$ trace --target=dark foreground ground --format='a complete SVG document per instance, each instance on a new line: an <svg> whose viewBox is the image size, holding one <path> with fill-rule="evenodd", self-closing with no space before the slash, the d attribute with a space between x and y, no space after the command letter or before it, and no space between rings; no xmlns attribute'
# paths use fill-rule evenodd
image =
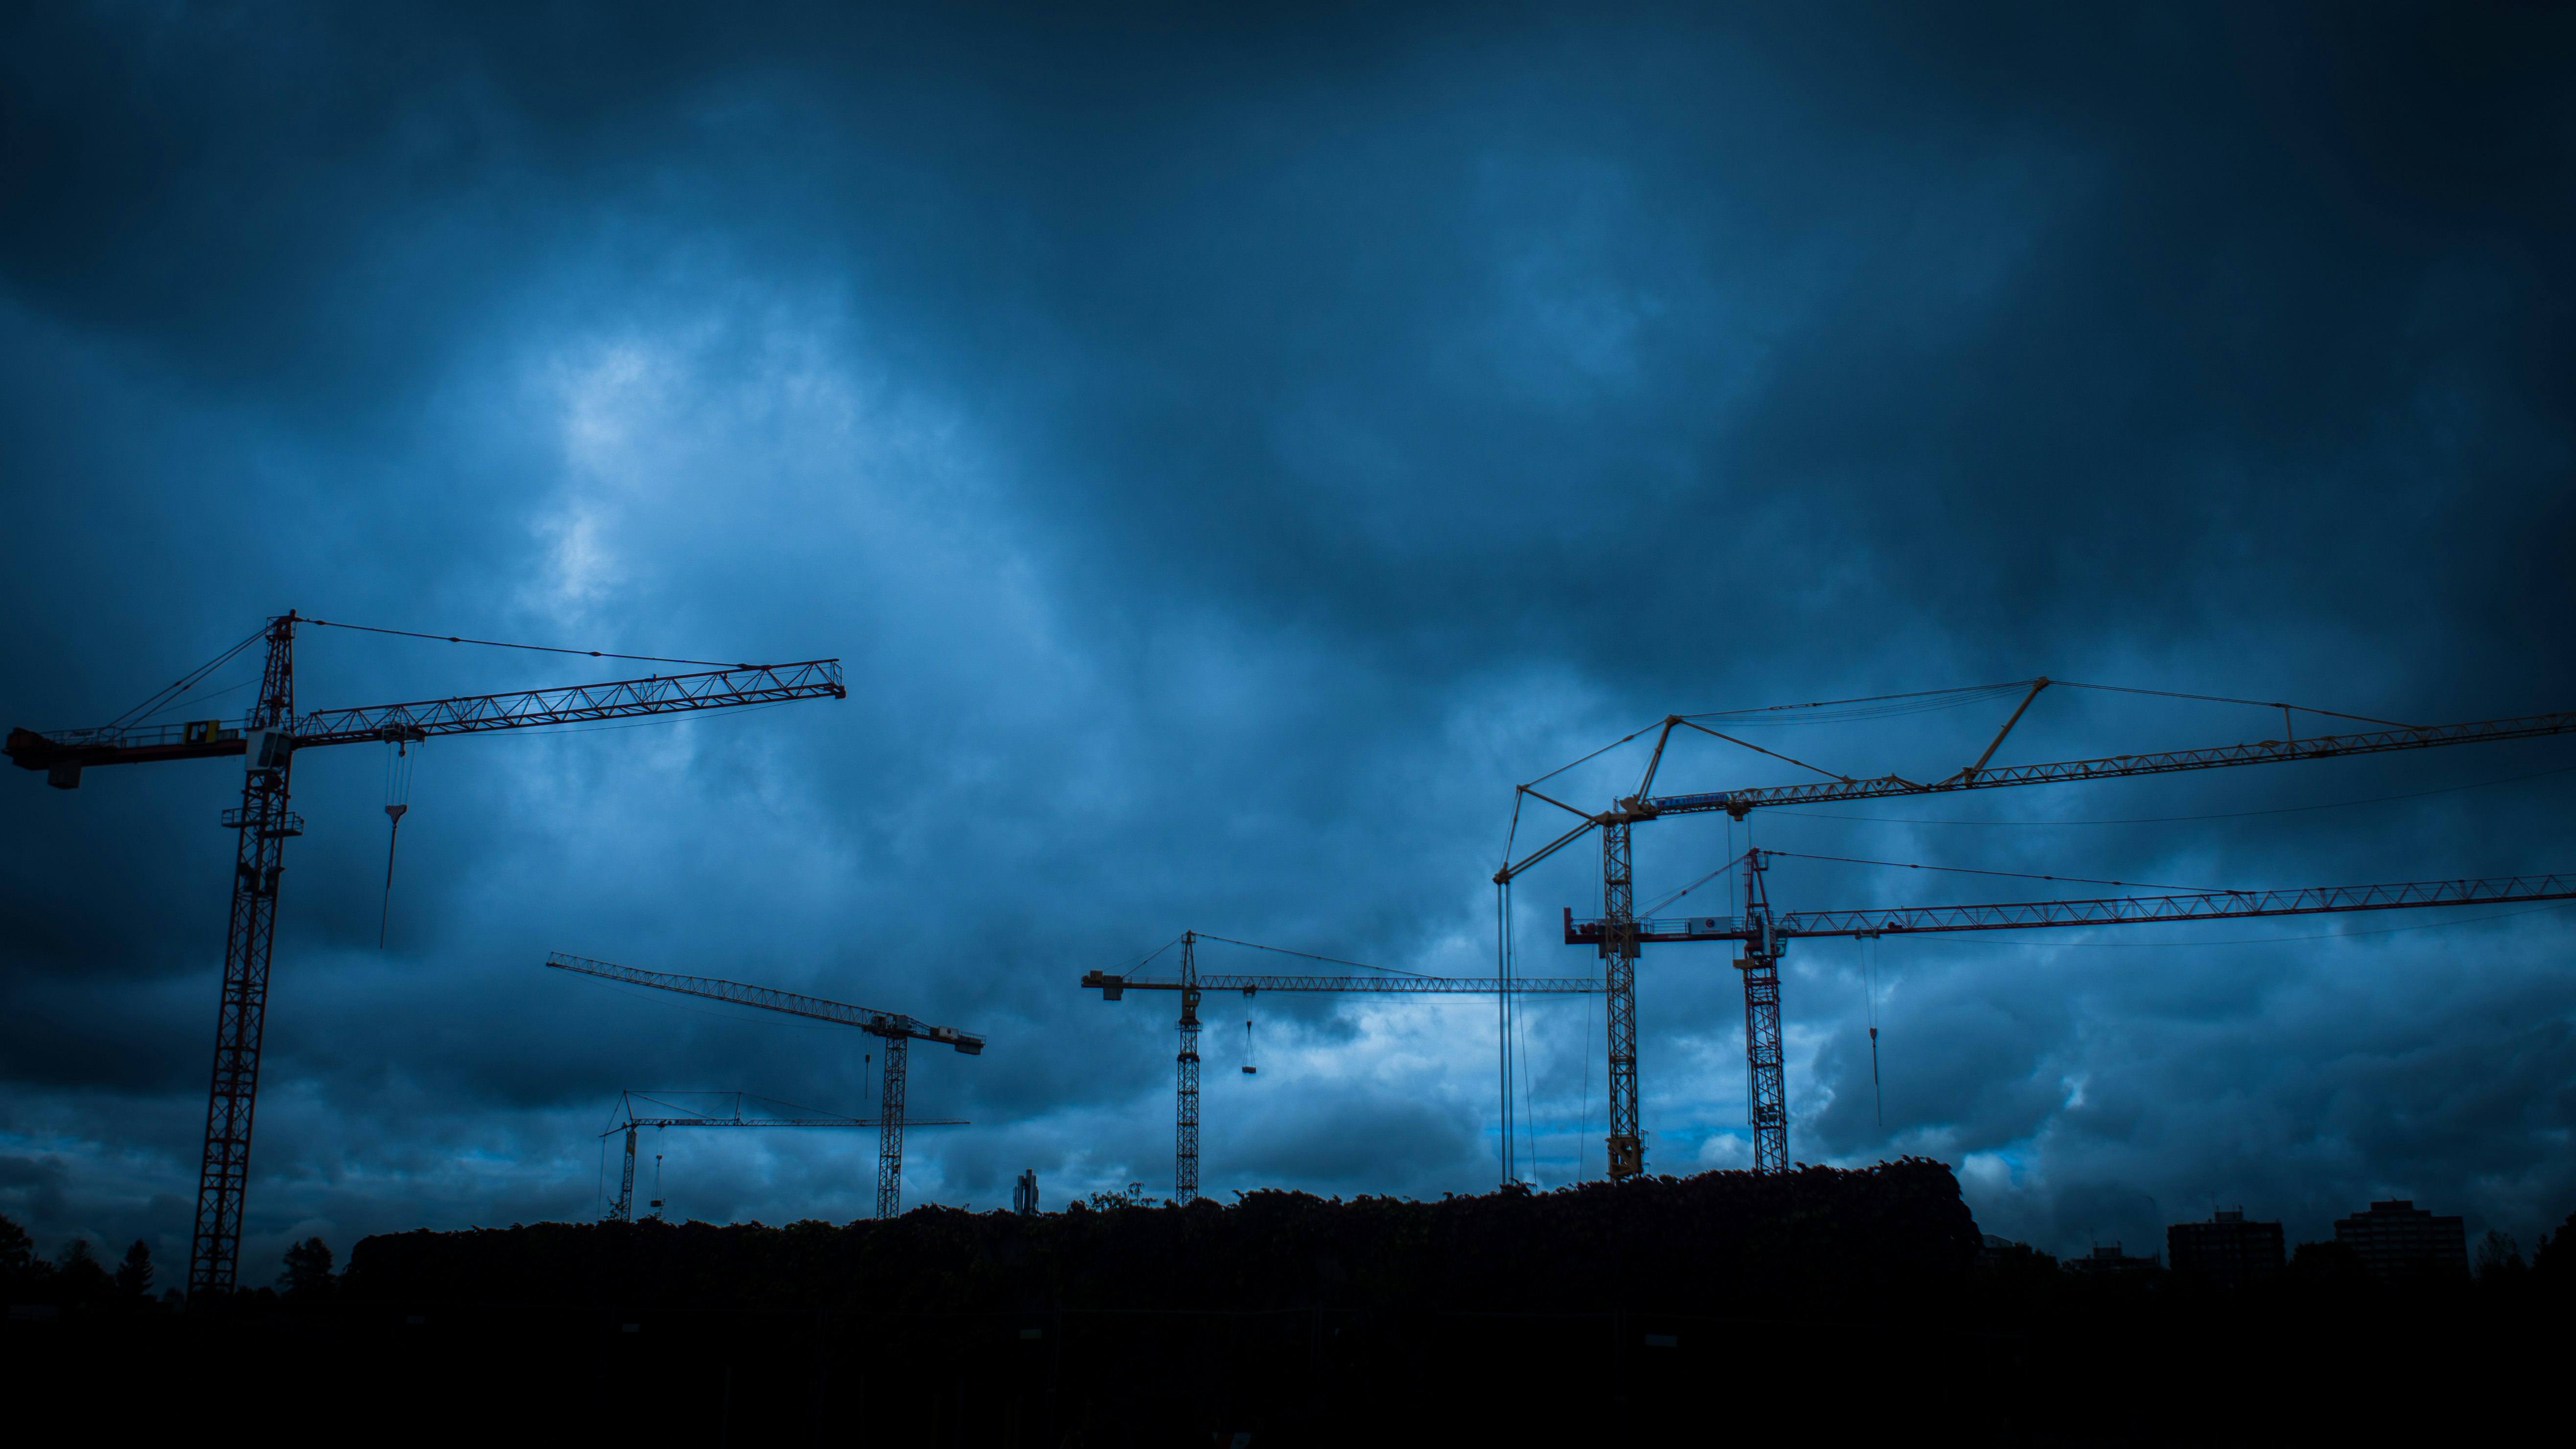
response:
<svg viewBox="0 0 2576 1449"><path fill-rule="evenodd" d="M2224 1293L2185 1282L2082 1282L2029 1254L1980 1263L1977 1235L1946 1167L1911 1161L1855 1173L1811 1169L1771 1180L1728 1174L1418 1203L1257 1193L1230 1207L1077 1209L1029 1218L922 1208L889 1225L556 1225L366 1239L334 1295L296 1302L254 1297L218 1313L92 1308L6 1326L8 1402L67 1404L119 1436L251 1426L259 1441L978 1445L1435 1444L1714 1442L2238 1443L2482 1436L2562 1413L2570 1306L2545 1278L2374 1285L2327 1258L2257 1289Z"/></svg>

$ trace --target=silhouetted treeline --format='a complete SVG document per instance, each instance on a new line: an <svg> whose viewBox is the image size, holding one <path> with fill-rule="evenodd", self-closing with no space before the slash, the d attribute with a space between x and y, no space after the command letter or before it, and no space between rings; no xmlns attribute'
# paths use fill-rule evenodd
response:
<svg viewBox="0 0 2576 1449"><path fill-rule="evenodd" d="M474 1302L634 1308L887 1310L1438 1308L1467 1312L1674 1308L1707 1313L1860 1312L1954 1297L1965 1285L1980 1239L1951 1172L1938 1162L1910 1159L1851 1172L1816 1167L1770 1178L1735 1172L1417 1201L1375 1196L1344 1202L1284 1191L1253 1191L1231 1205L1075 1207L1034 1216L925 1207L888 1222L733 1225L642 1223L559 1224L369 1237L354 1248L345 1292L354 1300L427 1304Z"/></svg>
<svg viewBox="0 0 2576 1449"><path fill-rule="evenodd" d="M158 1275L147 1244L138 1239L113 1268L108 1266L86 1240L76 1237L66 1242L50 1261L36 1254L31 1236L15 1221L0 1215L0 1303L13 1308L45 1308L57 1310L129 1311L157 1305L153 1294Z"/></svg>
<svg viewBox="0 0 2576 1449"><path fill-rule="evenodd" d="M15 1221L0 1215L0 1301L22 1318L58 1316L63 1313L127 1313L179 1309L185 1296L177 1282L165 1280L145 1241L134 1241L111 1269L84 1238L68 1239L50 1260L35 1252L32 1237ZM287 1249L275 1288L248 1287L235 1295L241 1308L284 1303L310 1309L329 1303L337 1286L332 1250L319 1238L310 1238Z"/></svg>
<svg viewBox="0 0 2576 1449"><path fill-rule="evenodd" d="M1911 1159L1864 1171L1728 1174L1415 1202L1268 1192L1180 1209L1120 1203L1032 1216L922 1208L882 1225L559 1224L365 1239L342 1277L318 1240L289 1250L278 1281L202 1314L90 1308L10 1325L0 1356L20 1384L103 1403L144 1379L155 1395L118 1398L121 1425L181 1432L212 1398L287 1406L260 1419L264 1442L605 1437L614 1441L988 1446L1255 1445L1882 1439L1937 1423L1940 1436L2011 1445L2501 1440L2552 1401L2576 1300L2576 1214L2524 1256L2500 1235L2480 1245L2476 1267L2378 1281L2336 1243L2301 1244L2278 1276L2233 1290L2172 1273L2078 1273L2027 1247L1985 1252L1947 1168ZM0 1231L0 1277L21 1287L115 1278L76 1250L48 1263Z"/></svg>

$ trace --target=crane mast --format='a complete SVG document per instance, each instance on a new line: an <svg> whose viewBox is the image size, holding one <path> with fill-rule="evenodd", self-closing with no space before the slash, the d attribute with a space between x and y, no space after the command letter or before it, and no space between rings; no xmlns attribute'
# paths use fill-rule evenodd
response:
<svg viewBox="0 0 2576 1449"><path fill-rule="evenodd" d="M1748 852L1746 875L1747 938L1744 951L1735 964L1742 974L1746 1021L1749 1121L1753 1136L1755 1171L1762 1174L1788 1171L1784 1052L1780 1016L1779 939L1771 928L1759 852ZM1637 925L1629 922L1630 940L1636 939Z"/></svg>
<svg viewBox="0 0 2576 1449"><path fill-rule="evenodd" d="M882 1037L880 1084L880 1136L874 1206L876 1218L886 1220L899 1216L904 1117L908 1076L908 1035L896 1034Z"/></svg>
<svg viewBox="0 0 2576 1449"><path fill-rule="evenodd" d="M1179 1044L1176 1060L1175 1168L1175 1200L1185 1206L1198 1199L1200 1150L1199 1122L1201 1025L1197 1013L1201 990L1195 966L1194 952L1196 932L1184 932L1180 962L1180 1015L1178 1020Z"/></svg>
<svg viewBox="0 0 2576 1449"><path fill-rule="evenodd" d="M239 756L245 765L239 805L220 816L237 840L199 1186L192 1233L188 1291L200 1303L235 1289L285 840L302 834L304 821L289 809L293 753L325 745L393 741L846 695L836 659L537 690L297 715L292 651L298 625L310 622L292 610L267 621L259 696L248 714L232 725L216 720L39 731L16 726L5 739L5 753L20 768L43 772L55 789L77 789L87 767Z"/></svg>
<svg viewBox="0 0 2576 1449"><path fill-rule="evenodd" d="M1643 1171L1643 1144L1638 1097L1634 979L1639 946L1633 909L1633 875L1628 812L1614 810L1601 828L1604 909L1602 945L1607 1032L1607 1098L1609 1123L1605 1142L1607 1167L1612 1178L1625 1178Z"/></svg>
<svg viewBox="0 0 2576 1449"><path fill-rule="evenodd" d="M270 623L259 694L244 731L246 761L240 805L222 819L236 830L236 863L230 902L199 1184L193 1220L188 1289L191 1296L233 1288L242 1230L284 840L302 833L302 821L289 810L292 751L276 728L294 717L292 646L296 616L291 612ZM57 787L76 785L80 766L75 762L67 785L57 770L49 770Z"/></svg>

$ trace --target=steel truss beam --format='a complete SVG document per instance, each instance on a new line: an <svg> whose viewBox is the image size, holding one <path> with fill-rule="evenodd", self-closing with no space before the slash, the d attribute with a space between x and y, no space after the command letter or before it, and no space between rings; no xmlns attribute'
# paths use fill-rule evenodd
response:
<svg viewBox="0 0 2576 1449"><path fill-rule="evenodd" d="M1176 1183L1175 1201L1185 1207L1199 1197L1200 1133L1200 1044L1202 1025L1197 1012L1202 991L1194 963L1195 932L1186 932L1182 941L1179 988L1181 1009L1177 1024L1175 1144Z"/></svg>
<svg viewBox="0 0 2576 1449"><path fill-rule="evenodd" d="M840 664L832 659L691 674L326 711L304 716L261 716L235 724L216 721L42 731L13 729L5 751L21 768L55 770L89 766L242 755L249 730L283 729L297 750L339 744L432 738L809 699L846 697Z"/></svg>
<svg viewBox="0 0 2576 1449"><path fill-rule="evenodd" d="M247 759L240 806L223 820L237 831L236 857L188 1279L190 1300L203 1304L236 1288L277 905L286 839L301 832L301 821L289 811L291 751L263 748L262 758ZM271 621L258 703L246 722L252 732L270 729L294 713L292 646L296 616L291 613Z"/></svg>
<svg viewBox="0 0 2576 1449"><path fill-rule="evenodd" d="M2287 890L2189 893L2159 896L1789 912L1771 919L1773 937L1856 937L2194 921L2503 903L2576 898L2576 873L2510 877L2314 887ZM1760 930L1745 917L1690 917L1641 921L1637 939L1645 942L1752 941ZM1599 945L1604 923L1574 920L1567 911L1566 944Z"/></svg>
<svg viewBox="0 0 2576 1449"><path fill-rule="evenodd" d="M2576 712L2557 712L2515 718L2216 747L1976 769L1937 782L1915 783L1892 775L1868 780L1851 779L1657 797L1642 801L1643 808L1657 815L1724 811L1740 819L1755 809L1949 793L2014 786L2066 783L2245 765L2309 760L2576 733Z"/></svg>
<svg viewBox="0 0 2576 1449"><path fill-rule="evenodd" d="M1202 992L1237 991L1249 997L1265 991L1324 994L1438 995L1533 994L1598 994L1605 989L1601 980L1587 977L1551 978L1353 977L1198 973L1194 988ZM1101 989L1111 1001L1127 990L1182 990L1191 988L1178 979L1145 979L1095 971L1086 973L1079 984L1086 989Z"/></svg>
<svg viewBox="0 0 2576 1449"><path fill-rule="evenodd" d="M1604 991L1607 999L1608 1129L1605 1142L1607 1173L1616 1182L1644 1172L1642 1134L1638 1101L1634 978L1638 945L1634 915L1629 819L1623 816L1606 821L1601 830L1604 912L1601 947L1604 963Z"/></svg>
<svg viewBox="0 0 2576 1449"><path fill-rule="evenodd" d="M900 1192L905 1103L908 1073L908 1036L891 1035L884 1038L881 1083L880 1143L874 1212L881 1221L900 1216Z"/></svg>

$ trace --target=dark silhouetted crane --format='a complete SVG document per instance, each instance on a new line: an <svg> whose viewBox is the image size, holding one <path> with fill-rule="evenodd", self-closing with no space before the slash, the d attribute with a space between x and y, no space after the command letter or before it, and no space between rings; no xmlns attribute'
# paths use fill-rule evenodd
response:
<svg viewBox="0 0 2576 1449"><path fill-rule="evenodd" d="M1780 854L1756 849L1742 856L1746 910L1742 916L1708 916L1630 921L1631 939L1641 942L1730 941L1743 945L1736 966L1746 974L1749 1092L1757 1172L1788 1170L1784 1073L1778 1026L1777 966L1790 941L1802 936L1863 938L2058 927L2091 927L2576 899L2576 873L2257 891L2215 891L2152 896L1775 913L1767 899L1767 856ZM1569 908L1564 915L1566 944L1599 946L1606 940L1607 921L1575 921ZM1756 998L1757 984L1768 985L1767 997Z"/></svg>
<svg viewBox="0 0 2576 1449"><path fill-rule="evenodd" d="M795 1108L809 1116L746 1116L741 1105L745 1093L731 1093L732 1107L728 1115L693 1113L630 1090L622 1093L618 1111L623 1120L600 1135L604 1138L624 1133L624 1148L620 1190L614 1203L604 1217L604 1221L633 1222L633 1194L639 1130L645 1128L879 1128L878 1120L812 1113L812 1109ZM633 1105L638 1098L652 1105L685 1114L674 1116L644 1116ZM969 1125L962 1119L913 1119L904 1126Z"/></svg>
<svg viewBox="0 0 2576 1449"><path fill-rule="evenodd" d="M1515 836L1521 799L1532 798L1578 817L1577 824L1515 862L1507 839L1503 867L1494 875L1502 933L1497 952L1509 959L1510 888L1520 874L1595 830L1601 832L1601 913L1597 946L1603 960L1608 1022L1609 1124L1606 1152L1614 1180L1644 1172L1644 1147L1638 1107L1634 965L1641 940L1634 915L1630 833L1634 824L1672 816L1720 812L1741 820L1757 809L1944 794L2004 787L2072 783L2247 765L2328 759L2576 733L2576 712L2559 712L2438 726L2414 726L2363 719L2386 727L2373 731L2047 763L1992 766L1993 756L2040 692L2060 682L2042 678L2029 681L2019 703L1976 762L1938 780L1917 783L1892 774L1870 779L1846 777L1737 738L1684 715L1664 718L1637 788L1600 813L1586 812L1525 785L1516 788ZM1693 730L1827 777L1819 782L1664 796L1650 793L1668 745L1678 729ZM1784 1111L1776 958L1751 951L1742 960L1756 1119L1757 1169L1785 1170L1788 1162L1763 1158L1764 1143L1786 1140L1762 1122L1764 1111ZM2263 701L2283 711L2286 735L2293 708L2347 720L2360 717Z"/></svg>
<svg viewBox="0 0 2576 1449"><path fill-rule="evenodd" d="M1176 1201L1185 1205L1199 1196L1199 1004L1203 992L1235 990L1250 998L1261 991L1379 995L1592 994L1603 990L1602 983L1591 978L1454 978L1410 975L1357 976L1201 973L1195 964L1195 946L1202 934L1191 930L1180 939L1179 975L1168 979L1148 979L1097 971L1086 972L1079 985L1102 991L1104 1001L1119 1001L1127 990L1177 991L1181 998L1175 1122Z"/></svg>
<svg viewBox="0 0 2576 1449"><path fill-rule="evenodd" d="M43 732L14 727L6 739L6 754L21 768L44 771L54 788L77 789L85 768L239 755L246 762L240 806L222 813L222 826L237 831L236 862L188 1285L192 1297L235 1287L284 841L303 833L303 820L288 809L292 758L301 749L362 742L417 742L428 738L808 699L846 697L837 660L739 667L615 682L297 714L291 650L299 623L326 624L291 611L129 714L130 723ZM266 649L257 702L244 719L152 724L135 719L165 706L219 665L264 640Z"/></svg>
<svg viewBox="0 0 2576 1449"><path fill-rule="evenodd" d="M925 1039L949 1045L962 1054L981 1055L985 1038L949 1027L931 1025L906 1015L725 980L643 970L557 952L548 956L547 967L855 1027L882 1040L880 1139L876 1216L888 1219L899 1215L901 1170L909 1039Z"/></svg>

